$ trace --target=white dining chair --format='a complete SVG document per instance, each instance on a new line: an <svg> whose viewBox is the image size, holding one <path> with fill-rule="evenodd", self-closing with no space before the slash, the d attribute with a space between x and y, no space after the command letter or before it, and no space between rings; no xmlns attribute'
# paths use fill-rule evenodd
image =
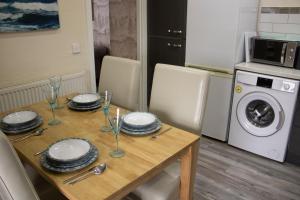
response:
<svg viewBox="0 0 300 200"><path fill-rule="evenodd" d="M21 163L14 149L10 143L5 135L0 131L0 189L0 194L1 200L38 200L39 198L36 192Z"/></svg>
<svg viewBox="0 0 300 200"><path fill-rule="evenodd" d="M162 64L157 64L155 69L151 94L150 106L149 110L160 118L164 122L199 135L201 134L201 128L203 116L205 108L209 78L209 74L207 71L184 67ZM160 174L144 184L138 187L133 193L138 196L143 200L174 200L179 198L180 172L180 164L178 160L166 168Z"/></svg>
<svg viewBox="0 0 300 200"><path fill-rule="evenodd" d="M39 190L35 190L34 184L32 183L23 166L20 160L13 147L7 138L5 134L0 131L0 200L53 200L66 200L66 198L62 195L53 187L49 185L46 181L41 178L35 178L36 181L39 181L36 184Z"/></svg>
<svg viewBox="0 0 300 200"><path fill-rule="evenodd" d="M99 85L99 92L103 92L106 90L112 92L112 103L118 106L126 108L130 110L134 110L138 109L139 90L140 80L140 70L141 66L140 61L130 59L111 56L105 56L103 59L101 69Z"/></svg>

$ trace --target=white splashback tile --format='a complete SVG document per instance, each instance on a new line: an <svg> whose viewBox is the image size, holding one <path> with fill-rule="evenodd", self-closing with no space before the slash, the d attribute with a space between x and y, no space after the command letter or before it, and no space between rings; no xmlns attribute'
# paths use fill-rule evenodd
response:
<svg viewBox="0 0 300 200"><path fill-rule="evenodd" d="M300 24L300 14L290 14L289 16L288 23L291 23Z"/></svg>
<svg viewBox="0 0 300 200"><path fill-rule="evenodd" d="M297 34L300 34L300 24L273 24L273 32L278 33Z"/></svg>
<svg viewBox="0 0 300 200"><path fill-rule="evenodd" d="M260 0L260 6L258 15L257 28L259 33L258 35L266 38L299 41L300 35L300 0Z"/></svg>
<svg viewBox="0 0 300 200"><path fill-rule="evenodd" d="M268 13L262 13L260 16L260 22L271 23L287 23L288 21L289 16L288 14L284 14Z"/></svg>
<svg viewBox="0 0 300 200"><path fill-rule="evenodd" d="M272 29L273 26L272 23L258 23L258 31L263 32L272 32L273 31L273 27Z"/></svg>

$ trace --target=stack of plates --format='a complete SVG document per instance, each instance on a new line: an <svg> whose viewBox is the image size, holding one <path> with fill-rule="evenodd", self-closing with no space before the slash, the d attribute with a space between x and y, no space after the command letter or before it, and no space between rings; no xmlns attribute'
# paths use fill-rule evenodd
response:
<svg viewBox="0 0 300 200"><path fill-rule="evenodd" d="M17 111L19 112L14 112L7 115L2 118L0 123L0 127L3 132L9 134L17 134L25 132L33 129L36 128L41 125L43 121L42 117L37 114L36 112L30 111Z"/></svg>
<svg viewBox="0 0 300 200"><path fill-rule="evenodd" d="M128 114L123 117L123 121L121 129L121 131L127 134L138 136L148 135L157 131L161 128L161 123L158 118L154 115L150 113L142 112L133 112Z"/></svg>
<svg viewBox="0 0 300 200"><path fill-rule="evenodd" d="M83 111L87 110L91 110L96 109L100 107L101 107L100 96L99 94L95 93L88 93L86 94L81 94L74 97L72 99L69 103L68 101L68 106L70 109Z"/></svg>
<svg viewBox="0 0 300 200"><path fill-rule="evenodd" d="M52 171L57 172L69 172L78 170L83 168L91 164L96 160L98 156L98 149L87 140L79 138L65 138L67 139L60 140L49 146L49 148L42 154L41 159L41 165L45 168Z"/></svg>

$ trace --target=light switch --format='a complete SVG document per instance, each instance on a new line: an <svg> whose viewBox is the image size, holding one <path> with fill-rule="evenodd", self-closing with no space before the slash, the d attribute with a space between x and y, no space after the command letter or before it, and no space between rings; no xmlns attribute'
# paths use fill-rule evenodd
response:
<svg viewBox="0 0 300 200"><path fill-rule="evenodd" d="M78 43L72 43L72 53L75 54L79 54L80 52L80 44Z"/></svg>

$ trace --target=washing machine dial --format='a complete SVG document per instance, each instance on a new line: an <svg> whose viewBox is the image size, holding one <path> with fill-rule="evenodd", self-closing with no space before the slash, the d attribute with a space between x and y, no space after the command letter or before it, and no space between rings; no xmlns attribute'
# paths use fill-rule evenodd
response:
<svg viewBox="0 0 300 200"><path fill-rule="evenodd" d="M285 90L289 90L290 86L289 84L284 84L284 88Z"/></svg>
<svg viewBox="0 0 300 200"><path fill-rule="evenodd" d="M291 93L294 92L295 87L295 83L283 81L282 86L282 90L281 88L282 91L291 92Z"/></svg>

